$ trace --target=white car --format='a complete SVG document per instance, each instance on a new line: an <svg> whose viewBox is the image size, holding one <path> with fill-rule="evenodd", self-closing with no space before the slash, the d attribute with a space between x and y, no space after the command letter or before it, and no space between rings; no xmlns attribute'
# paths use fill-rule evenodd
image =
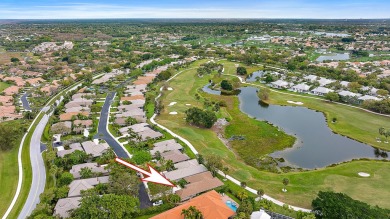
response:
<svg viewBox="0 0 390 219"><path fill-rule="evenodd" d="M163 201L161 200L155 202L154 201L153 206L158 206L163 204Z"/></svg>

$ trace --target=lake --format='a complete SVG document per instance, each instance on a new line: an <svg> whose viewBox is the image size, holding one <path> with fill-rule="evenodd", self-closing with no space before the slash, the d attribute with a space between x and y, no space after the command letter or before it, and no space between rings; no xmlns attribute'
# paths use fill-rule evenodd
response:
<svg viewBox="0 0 390 219"><path fill-rule="evenodd" d="M287 165L309 169L324 167L333 164L351 160L358 158L383 159L376 153L374 148L370 146L337 134L333 133L327 125L325 117L321 112L317 112L304 107L284 106L273 105L265 106L260 106L258 97L256 92L258 88L250 87L241 88L241 92L238 96L240 101L240 107L241 111L259 120L265 120L277 126L289 134L298 138L294 147L272 153L270 156L277 158L283 157L286 161L281 165Z"/></svg>
<svg viewBox="0 0 390 219"><path fill-rule="evenodd" d="M221 91L217 90L214 90L209 87L213 84L210 83L206 85L201 89L205 92L211 94L217 95L221 95Z"/></svg>
<svg viewBox="0 0 390 219"><path fill-rule="evenodd" d="M336 53L338 54L334 54L324 55L317 58L316 61L321 62L325 61L326 60L337 61L344 60L348 60L350 57L349 53Z"/></svg>

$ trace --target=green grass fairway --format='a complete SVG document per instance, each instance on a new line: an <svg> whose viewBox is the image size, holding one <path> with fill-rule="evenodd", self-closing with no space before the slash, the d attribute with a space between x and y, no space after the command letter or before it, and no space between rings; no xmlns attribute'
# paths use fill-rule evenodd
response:
<svg viewBox="0 0 390 219"><path fill-rule="evenodd" d="M0 151L0 207L0 215L3 215L7 209L11 201L16 190L18 179L18 165L17 161L18 147L16 147L11 150L6 152Z"/></svg>
<svg viewBox="0 0 390 219"><path fill-rule="evenodd" d="M204 82L208 80L207 76L200 79L196 75L196 69L191 69L184 72L168 83L174 89L171 91L165 91L162 100L165 107L161 115L157 117L156 121L170 129L176 133L190 141L202 155L213 153L218 154L223 158L224 162L230 169L229 174L241 181L246 181L249 186L255 189L264 188L267 194L289 204L309 208L312 200L320 190L330 190L338 192L343 192L354 198L368 203L372 205L377 205L381 207L390 208L390 202L387 200L390 195L390 162L376 161L355 161L328 168L304 172L277 174L260 171L244 163L242 159L230 150L220 141L215 133L208 129L202 129L186 124L184 111L192 106L203 107L203 103L195 99L195 94L198 88L204 85ZM229 107L223 109L222 113L233 118L245 118L243 114L237 110L229 110ZM225 62L225 73L234 73L235 64L230 62ZM284 178L288 178L291 182L287 187L288 192L282 193L282 179ZM358 177L358 172L366 172L372 175L367 178ZM337 125L349 122L353 119L345 120L340 116L337 116L340 121ZM178 115L170 115L169 112L177 111ZM371 117L370 113L356 112L360 115L366 114ZM373 126L371 122L367 121L365 126ZM172 102L178 102L173 106L167 106ZM196 62L190 68L195 66L201 62ZM382 117L378 116L377 121L382 120ZM186 104L192 104L188 107Z"/></svg>
<svg viewBox="0 0 390 219"><path fill-rule="evenodd" d="M4 82L0 82L0 92L1 92L7 88L11 86L11 85L8 84Z"/></svg>

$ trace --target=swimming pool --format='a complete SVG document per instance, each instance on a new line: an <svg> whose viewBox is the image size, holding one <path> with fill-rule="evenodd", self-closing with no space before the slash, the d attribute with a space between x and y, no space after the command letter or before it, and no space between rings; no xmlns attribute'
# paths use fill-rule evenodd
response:
<svg viewBox="0 0 390 219"><path fill-rule="evenodd" d="M225 204L231 209L232 209L235 213L237 209L237 205L234 203L228 200L228 202L227 200Z"/></svg>

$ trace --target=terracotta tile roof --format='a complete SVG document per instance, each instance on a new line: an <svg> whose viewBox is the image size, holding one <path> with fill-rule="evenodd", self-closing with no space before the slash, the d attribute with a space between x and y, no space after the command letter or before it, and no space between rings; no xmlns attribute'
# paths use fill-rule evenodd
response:
<svg viewBox="0 0 390 219"><path fill-rule="evenodd" d="M19 87L17 86L11 86L3 90L4 94L7 95L17 94L19 91Z"/></svg>
<svg viewBox="0 0 390 219"><path fill-rule="evenodd" d="M123 97L122 96L121 101L125 101L140 100L145 100L145 97L142 95L135 95L133 96Z"/></svg>
<svg viewBox="0 0 390 219"><path fill-rule="evenodd" d="M228 207L222 200L220 194L213 190L194 198L187 202L179 206L162 213L151 218L152 219L183 219L183 215L181 213L183 209L187 209L191 206L195 207L200 211L201 211L204 219L226 219L234 215L236 213Z"/></svg>
<svg viewBox="0 0 390 219"><path fill-rule="evenodd" d="M81 114L85 116L89 116L89 113L87 112L71 112L69 113L65 113L60 115L60 121L68 121L72 119L72 116L78 116L76 115Z"/></svg>

